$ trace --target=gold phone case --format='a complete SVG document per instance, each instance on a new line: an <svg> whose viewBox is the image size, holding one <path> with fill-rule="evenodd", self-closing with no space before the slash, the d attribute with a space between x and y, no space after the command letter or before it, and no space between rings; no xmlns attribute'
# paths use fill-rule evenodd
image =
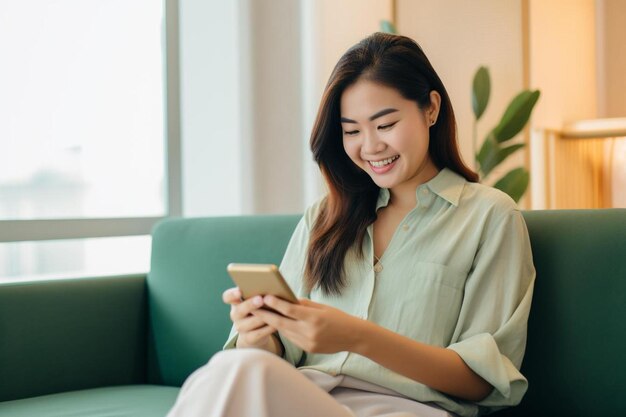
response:
<svg viewBox="0 0 626 417"><path fill-rule="evenodd" d="M277 266L272 264L242 264L232 263L227 266L227 271L235 283L239 288L242 294L243 300L258 295L273 295L290 302L294 303L298 303L297 298L280 273Z"/></svg>

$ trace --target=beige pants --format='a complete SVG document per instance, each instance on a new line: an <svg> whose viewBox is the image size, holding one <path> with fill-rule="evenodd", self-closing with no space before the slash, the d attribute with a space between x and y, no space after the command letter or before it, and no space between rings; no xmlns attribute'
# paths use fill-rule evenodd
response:
<svg viewBox="0 0 626 417"><path fill-rule="evenodd" d="M386 389L356 379L343 376L334 377L317 371L309 372L299 371L276 355L257 349L234 349L218 353L207 364L196 371L185 381L174 406L167 417L374 417L447 417L452 415L444 410L397 395L382 393Z"/></svg>

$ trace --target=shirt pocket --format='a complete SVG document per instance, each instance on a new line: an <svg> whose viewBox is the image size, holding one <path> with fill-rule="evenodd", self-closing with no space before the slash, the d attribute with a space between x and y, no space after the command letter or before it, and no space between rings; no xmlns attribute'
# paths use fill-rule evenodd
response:
<svg viewBox="0 0 626 417"><path fill-rule="evenodd" d="M448 336L454 330L459 314L463 296L463 290L466 277L465 273L454 268L442 264L419 261L415 261L408 266L395 288L388 288L389 294L393 300L390 311L386 315L387 327L391 328L406 336L425 343L443 346Z"/></svg>
<svg viewBox="0 0 626 417"><path fill-rule="evenodd" d="M436 263L420 261L415 261L412 268L411 268L415 275L414 278L418 280L424 280L426 285L441 285L450 287L461 291L464 287L467 274L450 266Z"/></svg>

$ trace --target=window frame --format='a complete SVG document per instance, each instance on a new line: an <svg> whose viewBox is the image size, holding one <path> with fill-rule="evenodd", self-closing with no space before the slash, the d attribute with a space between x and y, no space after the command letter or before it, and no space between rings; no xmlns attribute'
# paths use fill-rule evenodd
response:
<svg viewBox="0 0 626 417"><path fill-rule="evenodd" d="M118 237L142 235L150 235L153 226L159 221L167 217L182 216L182 192L180 124L179 28L179 0L162 0L164 8L164 32L165 46L163 63L164 67L165 116L164 121L166 189L165 216L152 217L88 218L13 220L0 220L0 242L18 242L107 237Z"/></svg>

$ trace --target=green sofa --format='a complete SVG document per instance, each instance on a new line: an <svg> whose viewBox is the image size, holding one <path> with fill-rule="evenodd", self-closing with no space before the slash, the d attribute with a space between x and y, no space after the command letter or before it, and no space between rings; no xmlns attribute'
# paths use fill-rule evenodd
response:
<svg viewBox="0 0 626 417"><path fill-rule="evenodd" d="M121 277L24 282L0 284L0 417L108 416L149 417L166 415L184 379L222 347L230 327L227 307L221 301L221 292L232 285L224 269L229 262L279 263L299 216L286 215L162 220L154 229L150 274ZM626 209L603 210L537 211L523 212L530 232L537 277L530 322L527 352L522 368L530 383L529 391L520 406L498 412L498 416L626 416L626 401L622 401L626 382Z"/></svg>

